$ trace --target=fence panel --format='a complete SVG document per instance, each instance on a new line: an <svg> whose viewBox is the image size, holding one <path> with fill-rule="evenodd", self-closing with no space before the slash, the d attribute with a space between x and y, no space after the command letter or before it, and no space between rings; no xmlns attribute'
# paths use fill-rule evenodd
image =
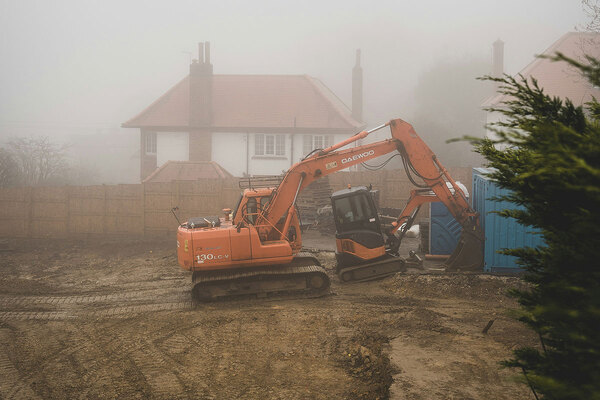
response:
<svg viewBox="0 0 600 400"><path fill-rule="evenodd" d="M68 187L39 187L37 188L32 188L30 206L31 211L29 217L29 229L28 236L35 237L65 237L67 234L68 206Z"/></svg>
<svg viewBox="0 0 600 400"><path fill-rule="evenodd" d="M238 185L239 178L207 179L193 181L175 181L163 183L149 183L126 185L109 185L19 188L0 189L0 237L72 237L84 235L143 235L172 234L177 228L177 223L171 213L172 207L179 207L178 216L181 221L196 216L221 215L223 208L235 208L241 191ZM329 176L329 183L332 191L346 188L349 184L354 186L371 184L380 191L380 204L384 207L403 208L409 196L410 190L414 188L403 170L341 172ZM470 190L471 186L471 168L450 168L450 174L456 180L461 180ZM423 207L419 219L428 218L428 207Z"/></svg>
<svg viewBox="0 0 600 400"><path fill-rule="evenodd" d="M26 237L28 234L29 224L31 192L31 188L8 188L0 190L0 236L5 237L11 236L18 237Z"/></svg>

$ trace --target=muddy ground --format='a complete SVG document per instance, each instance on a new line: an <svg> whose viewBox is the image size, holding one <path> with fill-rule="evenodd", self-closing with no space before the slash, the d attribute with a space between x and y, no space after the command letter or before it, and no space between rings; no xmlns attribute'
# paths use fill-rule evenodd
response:
<svg viewBox="0 0 600 400"><path fill-rule="evenodd" d="M447 274L413 269L382 281L341 285L335 276L333 252L317 254L333 279L330 295L317 298L280 297L265 299L246 298L207 304L193 304L190 295L190 275L177 266L173 239L158 240L90 240L84 241L46 240L6 240L0 243L0 399L39 398L73 399L106 398L205 399L533 399L526 385L513 379L518 372L500 368L499 362L508 357L514 347L526 344L536 345L535 337L506 313L515 303L504 294L507 289L521 284L517 278L462 274ZM331 247L330 238L311 231L304 242ZM486 335L481 332L490 320L495 320ZM402 245L416 248L418 240Z"/></svg>

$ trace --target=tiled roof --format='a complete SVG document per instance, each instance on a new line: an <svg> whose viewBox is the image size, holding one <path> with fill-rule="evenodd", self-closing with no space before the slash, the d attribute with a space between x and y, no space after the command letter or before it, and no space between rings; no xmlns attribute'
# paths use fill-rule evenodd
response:
<svg viewBox="0 0 600 400"><path fill-rule="evenodd" d="M212 127L221 128L291 128L340 129L357 130L364 124L352 118L350 110L323 84L318 79L305 75L213 75L212 90ZM189 127L189 76L177 84L138 115L123 124L124 127Z"/></svg>
<svg viewBox="0 0 600 400"><path fill-rule="evenodd" d="M537 58L518 73L528 79L532 77L538 80L539 86L543 88L545 93L562 98L568 98L576 105L580 105L590 100L592 96L600 99L600 90L594 87L572 67L564 62L554 62L547 59ZM585 62L584 54L600 59L600 34L577 32L571 32L566 34L541 54L550 56L558 52L581 62ZM507 99L507 95L499 94L486 100L481 106L485 107L497 107Z"/></svg>
<svg viewBox="0 0 600 400"><path fill-rule="evenodd" d="M214 161L201 161L197 162L187 161L168 161L146 178L142 182L170 182L174 180L184 181L186 180L209 179L218 179L234 177Z"/></svg>

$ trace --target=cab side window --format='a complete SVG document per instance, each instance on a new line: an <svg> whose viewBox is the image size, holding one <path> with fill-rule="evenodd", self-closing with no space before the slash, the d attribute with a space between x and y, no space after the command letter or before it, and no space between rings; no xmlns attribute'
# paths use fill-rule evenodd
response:
<svg viewBox="0 0 600 400"><path fill-rule="evenodd" d="M366 229L378 231L376 219L376 211L372 208L366 195L357 195L354 196L337 199L335 205L336 213L335 217L339 226L344 226L343 230L362 229Z"/></svg>
<svg viewBox="0 0 600 400"><path fill-rule="evenodd" d="M248 199L247 204L247 208L246 206L247 212L246 211L247 220L252 224L254 224L256 219L257 211L257 199L252 197Z"/></svg>

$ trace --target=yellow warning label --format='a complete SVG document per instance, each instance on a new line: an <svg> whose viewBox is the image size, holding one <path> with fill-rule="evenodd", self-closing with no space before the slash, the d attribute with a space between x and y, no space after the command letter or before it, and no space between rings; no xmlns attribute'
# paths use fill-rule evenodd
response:
<svg viewBox="0 0 600 400"><path fill-rule="evenodd" d="M335 161L331 162L326 164L326 168L327 170L337 167L337 162Z"/></svg>

